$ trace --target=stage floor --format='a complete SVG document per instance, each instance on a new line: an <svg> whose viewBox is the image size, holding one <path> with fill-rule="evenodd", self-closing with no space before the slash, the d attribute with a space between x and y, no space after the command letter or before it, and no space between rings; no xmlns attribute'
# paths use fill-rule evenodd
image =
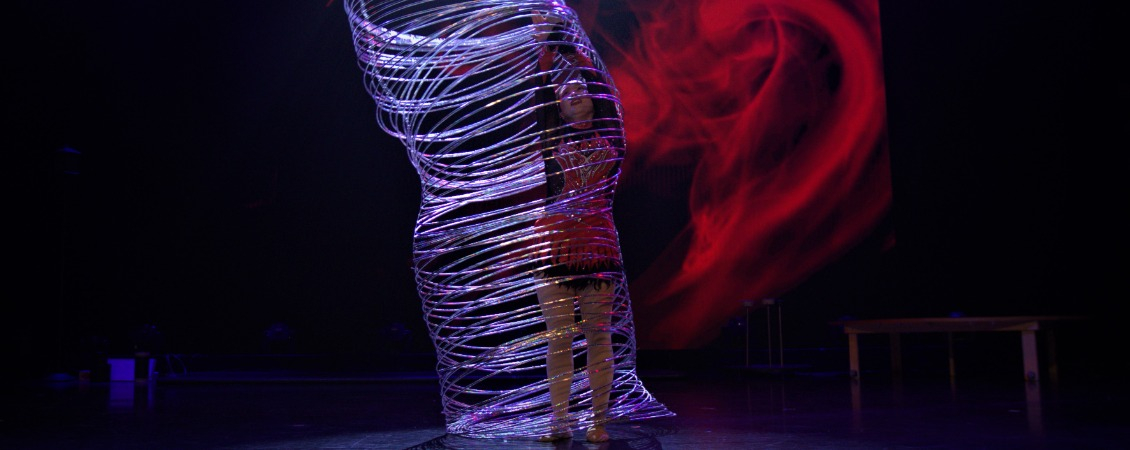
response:
<svg viewBox="0 0 1130 450"><path fill-rule="evenodd" d="M37 382L6 386L0 424L0 449L324 449L347 448L384 449L697 449L825 448L846 449L913 448L943 449L1058 448L1084 449L1127 448L1130 437L1127 388L1091 383L1028 384L1020 380L893 379L874 375L857 384L844 376L758 375L736 371L706 374L643 374L646 385L677 417L611 425L612 441L601 445L587 444L582 437L553 445L527 441L475 440L445 435L436 381L425 373L376 374L372 376L306 377L267 372L237 377L209 374L148 382Z"/></svg>

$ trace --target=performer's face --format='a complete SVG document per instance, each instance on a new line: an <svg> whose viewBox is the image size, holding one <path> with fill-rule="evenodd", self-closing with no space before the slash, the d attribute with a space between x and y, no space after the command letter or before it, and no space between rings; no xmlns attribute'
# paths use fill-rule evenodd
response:
<svg viewBox="0 0 1130 450"><path fill-rule="evenodd" d="M566 122L572 124L591 120L594 113L594 108L592 100L585 83L575 80L571 80L562 87L559 92L560 96L559 101L561 113Z"/></svg>

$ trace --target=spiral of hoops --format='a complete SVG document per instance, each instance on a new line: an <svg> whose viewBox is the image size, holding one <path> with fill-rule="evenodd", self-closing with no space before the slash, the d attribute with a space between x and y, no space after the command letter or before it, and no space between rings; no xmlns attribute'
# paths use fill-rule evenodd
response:
<svg viewBox="0 0 1130 450"><path fill-rule="evenodd" d="M552 409L546 376L547 341L556 334L569 334L575 355L584 356L588 345L575 328L549 331L535 295L539 286L572 281L566 277L536 276L551 266L545 231L532 225L546 216L546 171L540 146L546 133L532 118L552 102L538 101L536 78L556 80L576 68L559 55L548 74L537 64L547 45L568 44L592 58L593 70L602 72L617 112L613 131L622 137L617 92L573 11L559 1L481 0L345 0L365 87L377 105L376 121L383 130L401 141L420 177L422 192L414 239L414 266L420 299L437 356L444 411L449 432L474 437L512 437L536 435L550 426ZM635 373L635 336L624 274L619 268L591 274L614 288L610 323L613 375L607 420L639 419L670 415L644 388ZM574 398L569 405L571 428L591 425L590 383L581 364L570 377ZM556 209L611 208L593 198L610 196L616 176L590 189L570 191ZM549 17L562 25L560 32L547 39L534 39L544 28L534 24L534 17ZM601 241L589 246L619 259L618 243Z"/></svg>

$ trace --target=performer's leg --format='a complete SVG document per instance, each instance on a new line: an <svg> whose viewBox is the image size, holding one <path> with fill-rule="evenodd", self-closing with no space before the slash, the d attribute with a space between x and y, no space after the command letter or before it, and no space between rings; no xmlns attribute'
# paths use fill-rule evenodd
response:
<svg viewBox="0 0 1130 450"><path fill-rule="evenodd" d="M574 369L573 362L572 342L575 334L574 303L576 294L573 290L557 284L551 284L537 288L537 295L549 333L547 359L547 378L554 419L548 434L543 436L538 440L549 441L570 437L567 415L573 373Z"/></svg>
<svg viewBox="0 0 1130 450"><path fill-rule="evenodd" d="M613 378L613 353L611 343L611 317L615 295L615 286L611 283L605 283L581 291L580 305L582 320L581 324L588 344L587 353L587 371L592 393L593 425L586 433L586 438L591 442L603 442L608 440L609 436L604 427L607 417L608 404Z"/></svg>

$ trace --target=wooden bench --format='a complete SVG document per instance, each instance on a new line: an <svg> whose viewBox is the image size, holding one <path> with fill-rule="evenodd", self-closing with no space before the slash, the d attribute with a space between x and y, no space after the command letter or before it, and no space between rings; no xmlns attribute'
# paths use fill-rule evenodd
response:
<svg viewBox="0 0 1130 450"><path fill-rule="evenodd" d="M1020 332L1024 374L1026 380L1034 382L1039 380L1039 368L1036 332L1051 322L1080 319L1074 316L1005 316L1001 317L960 317L869 319L835 321L830 324L843 327L843 332L848 335L850 372L852 378L859 379L860 373L858 334L885 333L890 335L892 372L901 373L901 350L899 337L901 333L947 333L950 377L955 378L955 370L952 343L952 332ZM1049 374L1054 380L1055 376L1054 352L1048 355L1050 360Z"/></svg>

